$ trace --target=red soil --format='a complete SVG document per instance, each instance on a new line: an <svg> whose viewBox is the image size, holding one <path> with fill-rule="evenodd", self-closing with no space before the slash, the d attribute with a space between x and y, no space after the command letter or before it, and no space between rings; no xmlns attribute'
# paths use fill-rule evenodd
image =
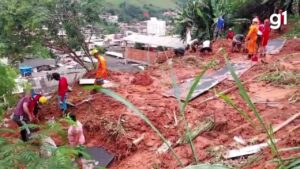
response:
<svg viewBox="0 0 300 169"><path fill-rule="evenodd" d="M155 151L162 143L158 136L154 133L148 125L126 107L113 99L103 94L96 94L93 101L81 105L70 110L77 114L79 120L84 126L87 146L101 146L116 155L116 159L110 168L117 169L132 169L149 168L157 166L168 169L180 168L170 153L156 155ZM119 87L112 89L131 102L144 113L166 138L174 144L183 132L181 123L175 126L174 113L180 120L180 114L178 108L178 101L174 98L167 98L162 95L171 87L170 69L167 63L162 64L150 68L143 73L133 75L128 73L110 72L109 80L119 84ZM264 133L261 129L256 130L250 125L232 108L222 101L217 99L202 103L201 102L207 98L214 95L214 92L209 91L200 97L190 102L186 110L187 119L193 128L197 123L202 121L207 117L214 117L216 124L213 130L202 134L194 140L195 145L198 157L201 161L210 162L214 160L214 154L207 151L211 148L222 145L228 149L232 147L234 142L233 137L240 136L246 140ZM264 104L257 104L257 108L266 121L273 124L278 124L284 121L292 115L299 111L300 107L300 103L290 104L286 100L278 100L285 105L282 110L272 107L268 107ZM197 64L187 64L185 58L175 58L173 68L179 82L195 76L199 71L200 64L205 63L212 59L212 55L204 56L198 55L194 58ZM299 124L299 119L297 119L275 134L277 139L283 139L279 143L279 147L287 147L299 145L300 141L299 136L300 132L299 128L289 135L287 131ZM261 168L273 169L274 166L268 165L266 161L271 160L271 154L267 149L258 155L263 159L255 161L253 164L243 167L248 169ZM272 62L288 54L299 52L300 44L298 39L294 40L288 40L282 52L274 57L273 56ZM76 84L68 98L73 103L78 103L90 95L89 91L85 90ZM45 119L53 116L58 118L61 114L56 103L56 99L54 99L42 109L41 113ZM176 152L179 156L184 164L189 164L193 161L191 149L188 145L175 147ZM266 65L259 63L240 78L243 80L247 80L260 73L266 71ZM254 120L255 116L250 110L240 96L237 90L228 94L241 108L249 113ZM222 40L214 43L215 51L214 50L215 57L223 67L224 65L224 60L222 55L217 52L218 47L225 47L227 51L229 47L228 41ZM222 91L235 85L233 81L225 80L214 88L218 91ZM244 60L243 55L234 53L229 56L232 60ZM144 140L137 145L132 144L133 140L138 138L144 133ZM92 77L94 72L90 72L85 76ZM282 155L288 156L294 153L289 152ZM264 142L264 139L259 139L258 143ZM259 122L255 121L256 126L259 126ZM249 84L244 86L249 90ZM256 90L263 90L263 87Z"/></svg>
<svg viewBox="0 0 300 169"><path fill-rule="evenodd" d="M152 78L147 74L145 73L137 73L134 77L134 78L131 83L135 85L148 86L152 84L153 82Z"/></svg>

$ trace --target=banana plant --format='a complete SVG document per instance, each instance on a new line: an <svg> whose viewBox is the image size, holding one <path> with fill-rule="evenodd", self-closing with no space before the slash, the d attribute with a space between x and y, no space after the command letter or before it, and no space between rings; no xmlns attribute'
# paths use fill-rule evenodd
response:
<svg viewBox="0 0 300 169"><path fill-rule="evenodd" d="M192 39L196 38L203 39L211 39L213 36L213 29L217 20L218 16L226 16L230 22L234 20L232 13L235 8L239 5L245 1L243 0L234 0L230 1L226 0L188 0L187 4L177 13L177 17L175 20L178 29L180 29L180 33L181 37L185 40L187 28L191 27Z"/></svg>

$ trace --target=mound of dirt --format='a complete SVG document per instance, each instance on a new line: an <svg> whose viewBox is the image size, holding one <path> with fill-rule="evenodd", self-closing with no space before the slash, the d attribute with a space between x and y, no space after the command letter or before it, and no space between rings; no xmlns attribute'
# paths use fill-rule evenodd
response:
<svg viewBox="0 0 300 169"><path fill-rule="evenodd" d="M148 86L152 84L153 83L153 79L146 73L137 73L134 77L134 79L130 82L135 85Z"/></svg>

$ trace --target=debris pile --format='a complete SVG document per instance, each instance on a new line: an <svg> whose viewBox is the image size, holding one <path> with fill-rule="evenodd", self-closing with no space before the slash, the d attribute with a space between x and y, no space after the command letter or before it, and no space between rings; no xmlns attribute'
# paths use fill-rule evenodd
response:
<svg viewBox="0 0 300 169"><path fill-rule="evenodd" d="M146 73L137 73L134 77L134 78L131 83L135 85L148 86L152 84L153 83L153 79Z"/></svg>

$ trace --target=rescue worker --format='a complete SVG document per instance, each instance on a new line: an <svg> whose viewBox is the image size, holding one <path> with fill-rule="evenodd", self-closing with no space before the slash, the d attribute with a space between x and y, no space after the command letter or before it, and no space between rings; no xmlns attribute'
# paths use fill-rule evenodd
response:
<svg viewBox="0 0 300 169"><path fill-rule="evenodd" d="M261 56L265 57L266 55L266 47L268 43L270 36L271 27L270 29L270 23L269 19L266 19L264 22L264 30L263 30L261 43L262 47Z"/></svg>
<svg viewBox="0 0 300 169"><path fill-rule="evenodd" d="M22 128L20 131L21 140L25 142L28 141L31 134L30 129L26 125L34 120L34 118L33 114L30 113L29 105L30 101L30 94L26 92L25 96L20 99L13 114L13 121L15 121L16 122L18 126Z"/></svg>
<svg viewBox="0 0 300 169"><path fill-rule="evenodd" d="M37 114L38 116L38 112L40 108L39 105L44 104L47 102L47 98L44 96L40 94L37 94L33 92L29 103L29 110L32 115L34 115L35 118L38 119Z"/></svg>
<svg viewBox="0 0 300 169"><path fill-rule="evenodd" d="M260 21L259 17L258 16L256 17L258 20L258 33L257 44L257 48L258 50L261 44L262 36L262 35L264 28L264 23Z"/></svg>
<svg viewBox="0 0 300 169"><path fill-rule="evenodd" d="M200 51L202 53L211 53L212 51L211 41L210 40L207 40L203 41Z"/></svg>
<svg viewBox="0 0 300 169"><path fill-rule="evenodd" d="M223 16L219 16L217 20L215 31L215 39L213 40L217 40L221 35L224 28L225 22L223 18Z"/></svg>
<svg viewBox="0 0 300 169"><path fill-rule="evenodd" d="M63 113L63 117L64 116L66 115L67 105L67 92L70 91L68 84L68 82L66 78L65 77L61 77L59 73L53 73L52 76L53 79L57 81L58 81L58 100L60 108Z"/></svg>
<svg viewBox="0 0 300 169"><path fill-rule="evenodd" d="M241 52L242 47L245 37L243 34L238 34L234 36L233 39L232 43L231 52L235 52L237 50L239 52Z"/></svg>
<svg viewBox="0 0 300 169"><path fill-rule="evenodd" d="M229 40L233 40L235 34L233 30L231 29L233 28L229 28L229 30L227 34L227 37L225 37Z"/></svg>
<svg viewBox="0 0 300 169"><path fill-rule="evenodd" d="M249 31L246 37L247 46L248 54L248 59L252 59L252 61L257 61L257 58L256 54L257 50L257 45L258 29L258 24L259 20L256 18L255 17L252 21L252 25L250 26Z"/></svg>
<svg viewBox="0 0 300 169"><path fill-rule="evenodd" d="M108 78L107 77L107 66L105 58L99 54L101 53L97 52L99 51L95 49L91 51L91 55L92 55L97 59L98 63L98 67L96 75L95 84L100 85L104 84L104 79Z"/></svg>
<svg viewBox="0 0 300 169"><path fill-rule="evenodd" d="M279 9L279 11L278 11L280 15L280 23L281 23L279 28L278 31L280 34L283 30L284 20L284 16L283 11L284 13L283 9Z"/></svg>

